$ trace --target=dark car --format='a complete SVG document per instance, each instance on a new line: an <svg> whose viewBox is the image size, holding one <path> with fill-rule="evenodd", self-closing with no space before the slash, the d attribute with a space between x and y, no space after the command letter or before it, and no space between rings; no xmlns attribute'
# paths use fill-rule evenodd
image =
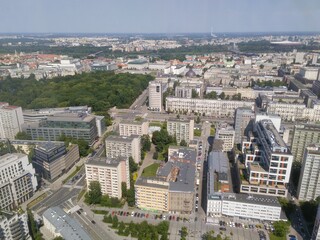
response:
<svg viewBox="0 0 320 240"><path fill-rule="evenodd" d="M96 224L97 223L93 220L91 220L92 224Z"/></svg>
<svg viewBox="0 0 320 240"><path fill-rule="evenodd" d="M224 227L220 227L219 230L224 231L226 231L226 228Z"/></svg>

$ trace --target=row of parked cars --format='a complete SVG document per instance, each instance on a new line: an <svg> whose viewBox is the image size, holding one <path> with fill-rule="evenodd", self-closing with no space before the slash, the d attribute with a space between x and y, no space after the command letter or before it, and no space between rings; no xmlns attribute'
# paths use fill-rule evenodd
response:
<svg viewBox="0 0 320 240"><path fill-rule="evenodd" d="M177 216L171 215L167 216L163 214L156 215L152 215L147 213L131 212L132 213L125 211L113 211L112 214L113 217L114 215L121 216L128 216L140 218L149 218L157 220L164 220L175 221L179 221L181 220L186 221L186 219L183 219Z"/></svg>

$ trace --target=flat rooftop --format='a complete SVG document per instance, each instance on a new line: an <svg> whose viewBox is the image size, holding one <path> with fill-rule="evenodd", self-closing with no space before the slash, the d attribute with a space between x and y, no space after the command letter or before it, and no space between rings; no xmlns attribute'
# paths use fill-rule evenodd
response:
<svg viewBox="0 0 320 240"><path fill-rule="evenodd" d="M287 148L287 146L282 138L273 124L271 120L267 119L263 120L262 119L259 123L263 128L265 133L267 136L269 140L269 142L272 146L273 147L280 147Z"/></svg>
<svg viewBox="0 0 320 240"><path fill-rule="evenodd" d="M223 200L226 201L231 201L244 203L251 204L266 205L274 207L281 207L277 198L278 197L262 195L253 194L249 195L245 194L238 194L234 193L230 194L228 193L224 193L223 196Z"/></svg>
<svg viewBox="0 0 320 240"><path fill-rule="evenodd" d="M95 157L90 159L89 160L86 164L87 165L91 165L105 167L117 167L120 163L122 161L126 159L124 158L115 158L99 157Z"/></svg>
<svg viewBox="0 0 320 240"><path fill-rule="evenodd" d="M133 141L133 139L140 137L138 135L124 136L111 135L107 137L105 141L108 142L125 142L129 143Z"/></svg>

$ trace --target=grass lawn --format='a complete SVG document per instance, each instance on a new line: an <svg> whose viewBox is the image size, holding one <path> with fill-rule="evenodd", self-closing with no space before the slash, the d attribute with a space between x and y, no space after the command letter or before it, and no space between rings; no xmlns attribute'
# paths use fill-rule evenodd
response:
<svg viewBox="0 0 320 240"><path fill-rule="evenodd" d="M155 163L145 168L142 172L141 176L144 177L152 177L156 176L157 169L158 169L160 165L159 163Z"/></svg>
<svg viewBox="0 0 320 240"><path fill-rule="evenodd" d="M211 127L210 131L210 135L213 136L215 135L215 128L213 127Z"/></svg>
<svg viewBox="0 0 320 240"><path fill-rule="evenodd" d="M200 137L201 135L201 130L197 129L194 129L194 136Z"/></svg>
<svg viewBox="0 0 320 240"><path fill-rule="evenodd" d="M161 122L156 121L158 122L156 122L152 121L154 122L150 122L149 125L150 126L155 126L162 127L163 123Z"/></svg>
<svg viewBox="0 0 320 240"><path fill-rule="evenodd" d="M276 236L272 233L269 234L270 240L286 240L286 239L285 235L284 237L280 237Z"/></svg>
<svg viewBox="0 0 320 240"><path fill-rule="evenodd" d="M103 210L97 210L93 209L92 212L96 214L100 214L105 215L109 213L109 211Z"/></svg>

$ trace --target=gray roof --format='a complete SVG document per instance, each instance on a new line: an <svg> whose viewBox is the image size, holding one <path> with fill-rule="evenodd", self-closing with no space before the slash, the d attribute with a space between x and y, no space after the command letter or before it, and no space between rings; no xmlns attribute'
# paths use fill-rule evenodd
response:
<svg viewBox="0 0 320 240"><path fill-rule="evenodd" d="M109 142L127 142L129 143L133 141L133 139L138 138L139 138L139 135L122 136L111 135L106 138L106 143Z"/></svg>
<svg viewBox="0 0 320 240"><path fill-rule="evenodd" d="M43 214L43 218L46 218L55 228L55 232L60 233L63 238L67 240L91 240L91 238L82 228L79 222L71 217L59 207L54 207L47 209Z"/></svg>
<svg viewBox="0 0 320 240"><path fill-rule="evenodd" d="M196 170L194 165L187 163L176 162L175 165L179 167L180 170L178 175L177 178L176 182L170 182L169 189L169 191L180 192L194 192L195 184L195 172Z"/></svg>
<svg viewBox="0 0 320 240"><path fill-rule="evenodd" d="M125 158L116 158L98 157L93 157L95 158L91 158L86 164L87 165L106 166L105 167L109 166L110 167L117 167L119 165L120 161L125 160Z"/></svg>
<svg viewBox="0 0 320 240"><path fill-rule="evenodd" d="M219 180L222 180L227 181L228 179L228 172L229 166L228 159L226 153L218 151L211 151L209 155L209 171L211 171L211 170L218 173L219 179ZM222 178L220 179L220 175Z"/></svg>
<svg viewBox="0 0 320 240"><path fill-rule="evenodd" d="M277 198L278 197L272 196L261 195L253 194L249 195L245 194L225 193L222 195L224 201L230 201L246 203L251 204L266 205L274 207L281 207L281 206Z"/></svg>
<svg viewBox="0 0 320 240"><path fill-rule="evenodd" d="M49 152L57 148L62 146L63 144L64 146L64 142L57 142L46 141L39 143L37 147L37 149L47 152Z"/></svg>
<svg viewBox="0 0 320 240"><path fill-rule="evenodd" d="M167 182L162 179L158 177L148 177L150 178L144 177L140 177L136 180L135 185L141 186L145 186L148 187L157 188L168 189L168 186L166 185L161 184L153 183L149 180L152 180L162 182Z"/></svg>

